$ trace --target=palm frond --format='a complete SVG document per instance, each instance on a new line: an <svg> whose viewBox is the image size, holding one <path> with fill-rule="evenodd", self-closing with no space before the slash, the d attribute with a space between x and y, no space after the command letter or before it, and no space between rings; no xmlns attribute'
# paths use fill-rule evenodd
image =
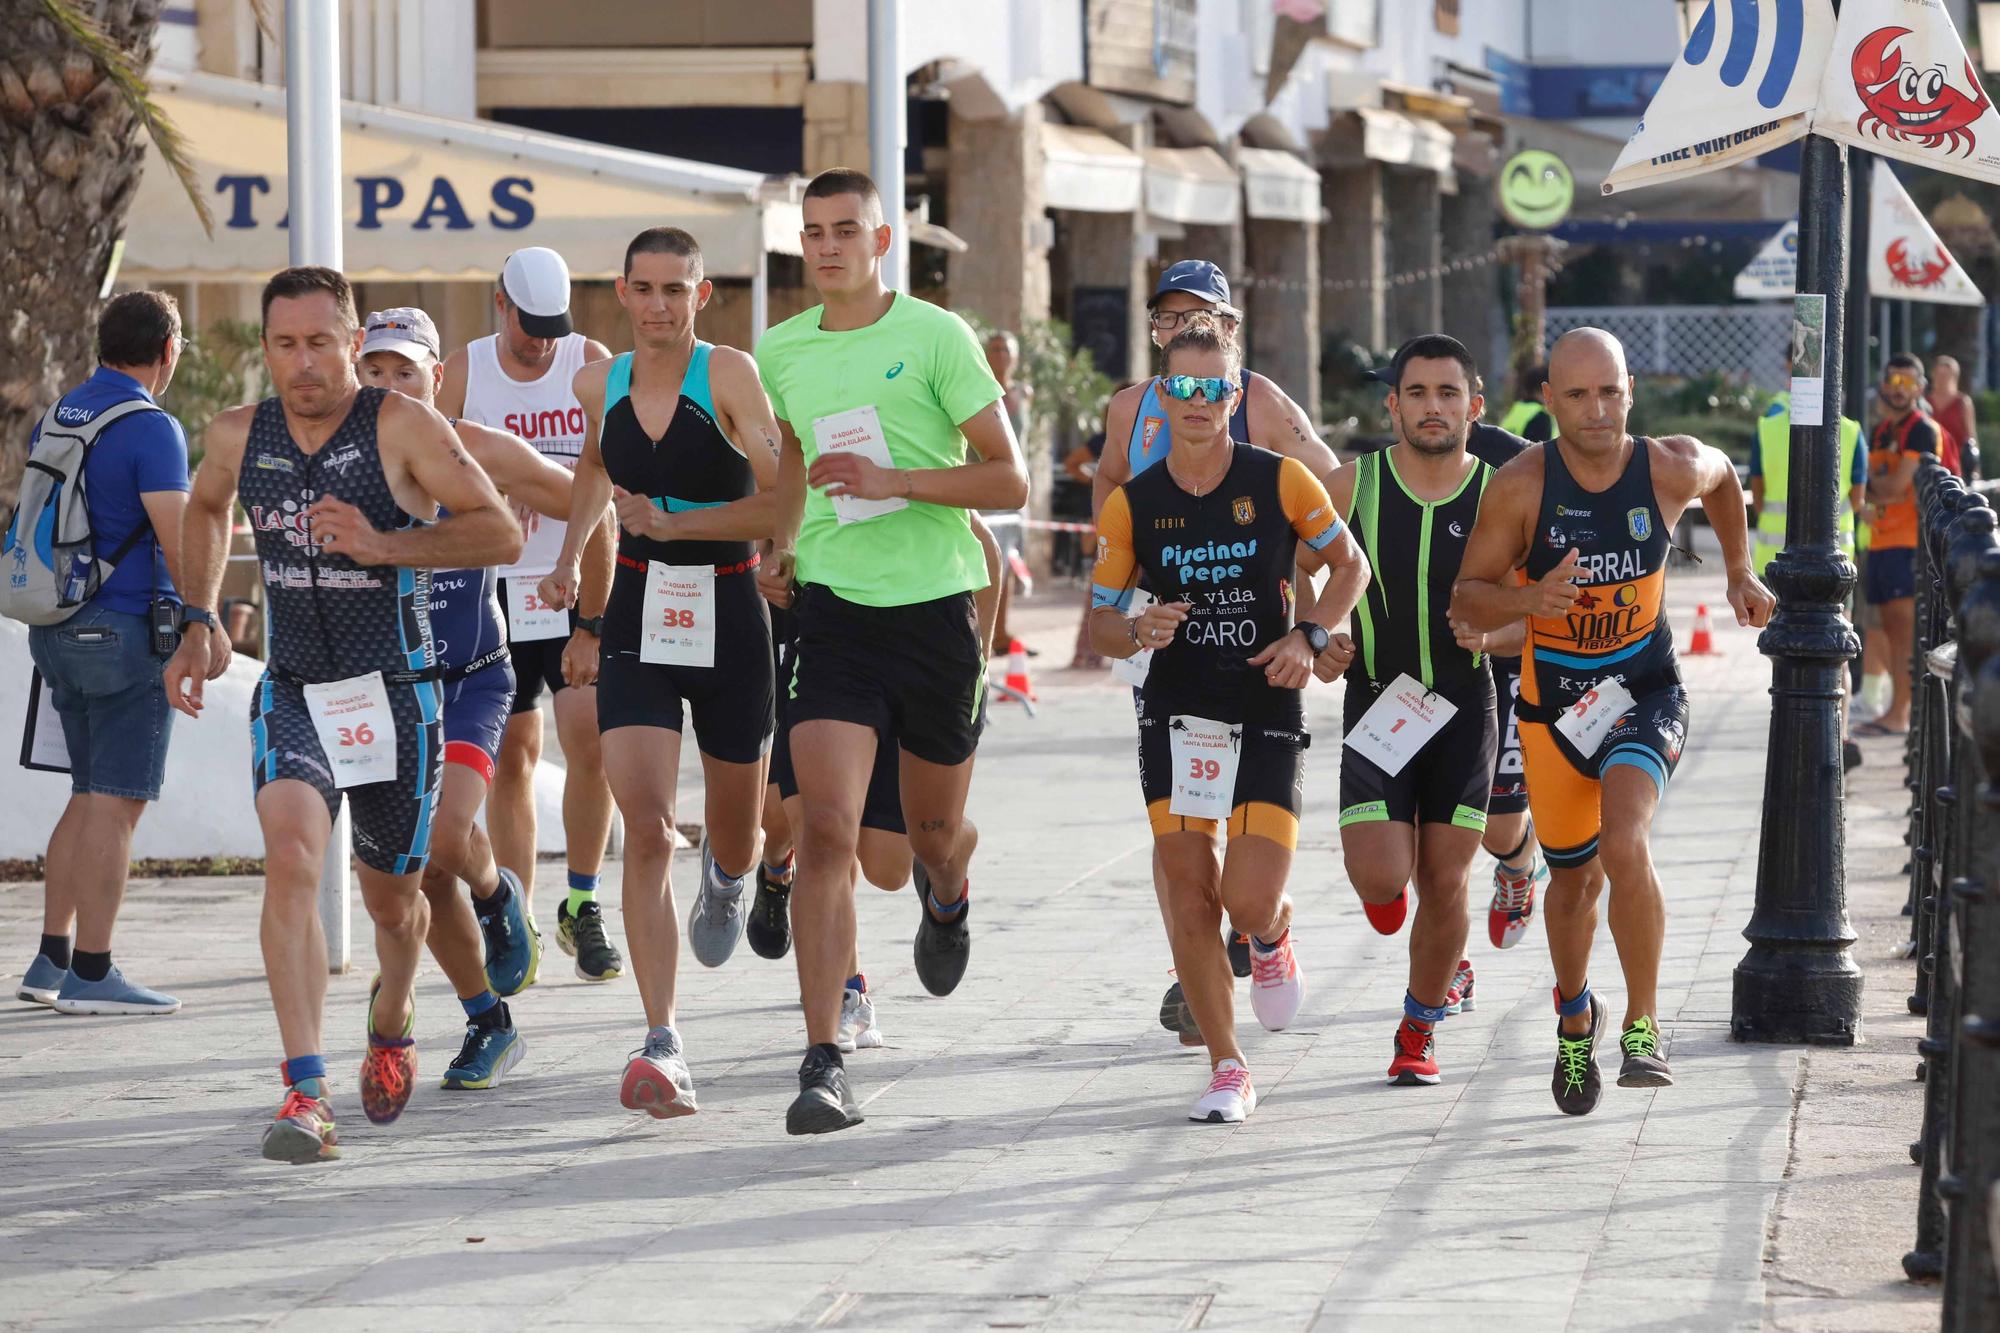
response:
<svg viewBox="0 0 2000 1333"><path fill-rule="evenodd" d="M145 126L163 162L178 177L208 236L213 236L213 216L195 174L187 140L165 111L152 99L150 87L123 50L112 41L97 21L68 0L42 0L42 7L52 22L72 37L106 72L133 112ZM265 22L259 2L260 22Z"/></svg>

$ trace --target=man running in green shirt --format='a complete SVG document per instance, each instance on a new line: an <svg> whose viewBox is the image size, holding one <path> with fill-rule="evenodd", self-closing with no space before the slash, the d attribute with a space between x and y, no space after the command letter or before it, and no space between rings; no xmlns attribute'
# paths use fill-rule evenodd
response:
<svg viewBox="0 0 2000 1333"><path fill-rule="evenodd" d="M857 928L850 873L879 730L897 739L903 808L922 913L914 948L918 978L936 996L954 991L969 960L967 870L977 833L963 817L986 673L972 595L987 584L986 565L967 510L1020 508L1029 485L998 385L970 328L956 315L886 287L881 264L892 239L875 185L863 172L836 168L813 178L804 195L802 241L806 266L824 302L769 331L755 353L783 437L775 541L759 579L793 602L798 634L786 691L792 759L801 802L792 919L809 1046L786 1122L790 1134L823 1133L846 1128L862 1120L835 1042Z"/></svg>

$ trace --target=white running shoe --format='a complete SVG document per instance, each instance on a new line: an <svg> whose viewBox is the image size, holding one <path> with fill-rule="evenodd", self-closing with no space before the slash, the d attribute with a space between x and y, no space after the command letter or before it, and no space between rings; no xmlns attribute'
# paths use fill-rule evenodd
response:
<svg viewBox="0 0 2000 1333"><path fill-rule="evenodd" d="M644 1111L655 1118L668 1118L695 1114L698 1108L691 1074L682 1054L680 1039L672 1028L658 1027L650 1030L644 1048L630 1057L621 1085L621 1104L628 1109Z"/></svg>
<svg viewBox="0 0 2000 1333"><path fill-rule="evenodd" d="M1253 1009L1260 1023L1268 1030L1283 1030L1296 1018L1306 994L1303 976L1294 953L1290 930L1276 945L1268 949L1253 937L1251 944L1251 997Z"/></svg>
<svg viewBox="0 0 2000 1333"><path fill-rule="evenodd" d="M844 987L836 1044L843 1053L852 1053L858 1048L870 1049L885 1047L885 1038L876 1023L871 994Z"/></svg>
<svg viewBox="0 0 2000 1333"><path fill-rule="evenodd" d="M1236 1060L1226 1058L1216 1066L1206 1092L1195 1104L1189 1116L1190 1121L1205 1123L1242 1123L1255 1108L1257 1099L1248 1070Z"/></svg>

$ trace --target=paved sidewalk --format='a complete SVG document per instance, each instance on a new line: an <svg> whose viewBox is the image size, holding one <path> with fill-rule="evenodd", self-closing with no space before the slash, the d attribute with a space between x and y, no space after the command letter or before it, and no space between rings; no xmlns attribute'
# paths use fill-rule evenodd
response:
<svg viewBox="0 0 2000 1333"><path fill-rule="evenodd" d="M847 1134L797 1141L782 1132L801 1042L792 967L740 953L716 973L684 961L681 1020L703 1110L695 1119L658 1123L618 1108L618 1070L644 1033L630 981L594 988L569 977L557 952L515 1009L532 1049L513 1079L492 1094L443 1094L434 1086L461 1030L449 991L427 966L417 1019L424 1081L399 1124L369 1126L354 1096L368 968L332 981L328 1042L345 1158L320 1168L279 1168L256 1158L258 1132L278 1100L277 1049L257 952L258 886L244 879L135 883L120 931L121 957L138 977L183 996L184 1014L164 1020L71 1019L23 1006L0 1009L0 1327L41 1329L210 1323L317 1328L946 1327L1401 1329L1426 1322L1540 1330L1757 1328L1767 1318L1766 1238L1791 1151L1801 1054L1728 1041L1730 983L1753 890L1768 699L1753 634L1718 623L1719 656L1689 662L1693 733L1655 842L1673 913L1660 994L1679 1086L1655 1092L1608 1088L1596 1115L1568 1120L1553 1109L1551 974L1540 928L1504 955L1485 945L1481 864L1474 888L1478 1009L1441 1029L1442 1087L1392 1090L1382 1079L1402 994L1407 943L1367 929L1334 850L1337 694L1315 690L1306 838L1293 880L1310 995L1295 1030L1267 1035L1238 1001L1263 1105L1244 1127L1193 1126L1183 1118L1207 1070L1155 1022L1169 963L1152 896L1126 695L1102 678L1043 672L1040 717L1001 707L982 753L972 810L986 835L975 871L973 966L949 1000L925 997L910 968L911 897L861 890L863 956L891 1047L849 1059L869 1121ZM39 930L35 886L0 887L0 939L18 968ZM1073 622L1069 598L1021 613L1045 664L1067 661ZM1696 595L1720 607L1719 579L1698 574L1669 589L1682 632ZM1596 981L1618 1011L1623 997L1607 935ZM545 867L542 919L552 929L554 875ZM1899 1235L1879 1242L1889 1266L1907 1245Z"/></svg>

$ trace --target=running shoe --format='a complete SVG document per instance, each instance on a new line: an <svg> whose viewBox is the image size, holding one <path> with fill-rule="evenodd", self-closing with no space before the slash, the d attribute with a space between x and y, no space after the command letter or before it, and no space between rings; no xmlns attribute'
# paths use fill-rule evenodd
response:
<svg viewBox="0 0 2000 1333"><path fill-rule="evenodd" d="M761 857L756 870L757 888L745 928L746 938L754 952L765 959L776 960L784 958L791 948L791 935L789 919L789 899L792 883L778 883L768 877Z"/></svg>
<svg viewBox="0 0 2000 1333"><path fill-rule="evenodd" d="M59 990L68 974L67 969L56 965L45 955L38 953L23 975L16 993L17 1000L53 1007Z"/></svg>
<svg viewBox="0 0 2000 1333"><path fill-rule="evenodd" d="M693 1080L683 1056L679 1037L672 1028L662 1026L650 1029L644 1047L629 1058L621 1086L621 1104L627 1109L644 1111L655 1118L662 1119L695 1114L698 1109Z"/></svg>
<svg viewBox="0 0 2000 1333"><path fill-rule="evenodd" d="M1248 1070L1235 1059L1224 1059L1216 1065L1206 1092L1198 1099L1189 1115L1191 1121L1203 1123L1242 1123L1255 1108L1257 1099Z"/></svg>
<svg viewBox="0 0 2000 1333"><path fill-rule="evenodd" d="M850 1053L858 1049L869 1049L885 1047L885 1039L876 1021L871 995L867 992L844 988L836 1044L843 1053Z"/></svg>
<svg viewBox="0 0 2000 1333"><path fill-rule="evenodd" d="M1186 1001L1181 984L1176 980L1170 987L1163 998L1160 1011L1160 1023L1167 1030L1178 1033L1182 1045L1194 1046L1203 1044L1198 1025Z"/></svg>
<svg viewBox="0 0 2000 1333"><path fill-rule="evenodd" d="M1664 1087L1673 1085L1673 1078L1666 1060L1660 1055L1661 1033L1651 1016L1641 1016L1625 1029L1620 1038L1624 1056L1617 1082L1620 1087Z"/></svg>
<svg viewBox="0 0 2000 1333"><path fill-rule="evenodd" d="M1595 1045L1607 1020L1608 1010L1602 999L1593 992L1591 996L1591 1027L1585 1035L1573 1036L1564 1033L1559 1019L1557 1036L1558 1048L1552 1083L1552 1090L1558 1109L1569 1115L1584 1115L1594 1110L1601 1096L1601 1076L1594 1057Z"/></svg>
<svg viewBox="0 0 2000 1333"><path fill-rule="evenodd" d="M913 875L921 916L913 947L915 967L920 980L928 991L935 996L951 995L961 981L969 962L969 897L961 897L958 912L948 921L938 921L931 911L931 885L926 868L918 861L913 864Z"/></svg>
<svg viewBox="0 0 2000 1333"><path fill-rule="evenodd" d="M1476 1007L1474 999L1474 971L1468 960L1461 960L1447 993L1445 1007L1447 1015L1453 1015L1473 1011Z"/></svg>
<svg viewBox="0 0 2000 1333"><path fill-rule="evenodd" d="M1394 1054L1388 1070L1388 1083L1393 1086L1426 1086L1440 1084L1441 1078L1436 1058L1434 1030L1418 1024L1406 1017L1401 1021L1393 1041Z"/></svg>
<svg viewBox="0 0 2000 1333"><path fill-rule="evenodd" d="M622 975L623 959L618 949L609 942L603 925L602 908L595 902L586 902L575 916L570 916L566 900L558 905L558 943L562 950L576 959L575 974L586 982L608 982Z"/></svg>
<svg viewBox="0 0 2000 1333"><path fill-rule="evenodd" d="M723 879L705 835L700 852L700 883L688 920L688 939L691 952L705 967L718 968L728 961L744 932L745 922L744 884L748 874L733 880ZM733 889L721 887L733 883Z"/></svg>
<svg viewBox="0 0 2000 1333"><path fill-rule="evenodd" d="M329 1100L310 1096L288 1085L285 1098L271 1124L265 1127L260 1151L264 1159L296 1165L339 1158L336 1127Z"/></svg>
<svg viewBox="0 0 2000 1333"><path fill-rule="evenodd" d="M1252 1007L1261 1025L1268 1030L1283 1030L1295 1019L1305 997L1305 983L1293 949L1291 932L1289 928L1278 943L1267 950L1258 943L1252 944Z"/></svg>
<svg viewBox="0 0 2000 1333"><path fill-rule="evenodd" d="M400 1037L388 1038L378 1036L373 1027L373 1008L381 987L381 979L378 973L371 984L367 1014L367 1050L361 1071L360 1092L364 1113L373 1124L389 1124L396 1120L407 1106L417 1072L417 1059L413 1037L414 1001Z"/></svg>
<svg viewBox="0 0 2000 1333"><path fill-rule="evenodd" d="M440 1085L445 1090L482 1090L498 1086L504 1077L526 1054L526 1041L514 1027L503 1003L499 1023L485 1026L475 1021L468 1022L462 1049L447 1068Z"/></svg>
<svg viewBox="0 0 2000 1333"><path fill-rule="evenodd" d="M842 1065L817 1045L807 1052L799 1072L800 1092L787 1110L786 1127L789 1134L800 1135L836 1132L864 1122Z"/></svg>
<svg viewBox="0 0 2000 1333"><path fill-rule="evenodd" d="M476 913L485 943L485 973L490 989L503 998L514 996L533 984L537 978L542 949L539 934L532 929L525 908L525 891L515 873L503 867L497 872L508 897L501 909L489 915Z"/></svg>
<svg viewBox="0 0 2000 1333"><path fill-rule="evenodd" d="M1389 903L1377 904L1363 900L1362 904L1364 912L1371 926L1379 933L1386 936L1393 936L1400 930L1407 916L1410 894L1407 886Z"/></svg>
<svg viewBox="0 0 2000 1333"><path fill-rule="evenodd" d="M1244 978L1252 975L1252 966L1250 950L1250 938L1247 934L1239 932L1231 932L1227 939L1227 951L1233 975L1238 978Z"/></svg>
<svg viewBox="0 0 2000 1333"><path fill-rule="evenodd" d="M169 1015L178 1011L182 1003L177 999L125 979L114 964L102 980L86 982L72 970L63 977L52 1006L58 1013L69 1015Z"/></svg>
<svg viewBox="0 0 2000 1333"><path fill-rule="evenodd" d="M1497 864L1494 873L1494 890L1489 907L1489 939L1496 949L1512 948L1527 930L1534 915L1537 883L1548 876L1548 867L1533 855L1527 872L1518 877L1511 877Z"/></svg>

